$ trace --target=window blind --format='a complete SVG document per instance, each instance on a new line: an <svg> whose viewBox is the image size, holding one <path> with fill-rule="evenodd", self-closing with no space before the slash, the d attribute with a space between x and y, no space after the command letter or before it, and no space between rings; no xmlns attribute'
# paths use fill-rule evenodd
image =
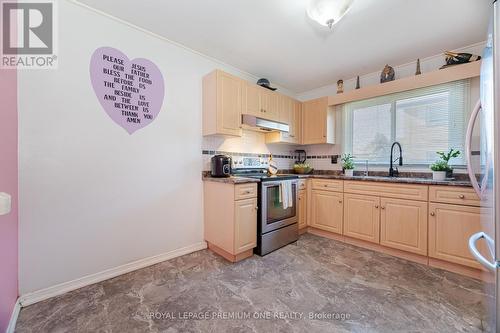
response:
<svg viewBox="0 0 500 333"><path fill-rule="evenodd" d="M451 161L451 164L460 165L466 164L463 158L466 123L466 117L469 111L469 100L470 80L462 80L443 84L344 104L344 151L352 153L355 159L367 160L371 163L384 164L389 163L390 147L395 140L402 144L405 164L428 165L437 159L436 151L447 151L451 148L460 150L462 153L460 157Z"/></svg>

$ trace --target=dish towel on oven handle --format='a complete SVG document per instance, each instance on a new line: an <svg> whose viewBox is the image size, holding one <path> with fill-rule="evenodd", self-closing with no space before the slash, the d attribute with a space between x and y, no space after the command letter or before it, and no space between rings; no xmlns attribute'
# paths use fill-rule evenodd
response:
<svg viewBox="0 0 500 333"><path fill-rule="evenodd" d="M288 209L288 208L293 206L293 197L292 182L288 180L287 180L280 182L279 189L279 194L280 202L282 203L283 209Z"/></svg>

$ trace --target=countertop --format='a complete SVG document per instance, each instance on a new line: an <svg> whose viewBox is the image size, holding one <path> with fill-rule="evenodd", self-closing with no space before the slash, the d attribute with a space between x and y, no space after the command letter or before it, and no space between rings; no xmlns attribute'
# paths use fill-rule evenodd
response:
<svg viewBox="0 0 500 333"><path fill-rule="evenodd" d="M431 178L403 177L372 176L354 176L350 177L342 175L338 175L326 174L323 175L319 174L314 174L310 175L297 175L301 178L335 179L344 180L369 181L378 182L403 183L410 184L435 185L460 186L472 187L470 181L447 179L443 181L436 181Z"/></svg>
<svg viewBox="0 0 500 333"><path fill-rule="evenodd" d="M203 175L201 180L206 181L233 184L258 183L260 180L255 178L239 177L229 176L231 177L213 177L209 175Z"/></svg>
<svg viewBox="0 0 500 333"><path fill-rule="evenodd" d="M363 181L384 182L395 183L412 184L433 185L456 186L472 187L470 181L466 180L447 179L443 181L436 181L431 178L415 177L398 177L376 176L365 176L357 175L350 177L340 174L312 174L304 175L298 174L297 176L302 179L306 178L321 179L329 179L348 180ZM258 179L242 177L235 177L233 176L225 178L220 178L212 177L208 174L204 173L202 177L203 181L221 182L231 184L259 183Z"/></svg>

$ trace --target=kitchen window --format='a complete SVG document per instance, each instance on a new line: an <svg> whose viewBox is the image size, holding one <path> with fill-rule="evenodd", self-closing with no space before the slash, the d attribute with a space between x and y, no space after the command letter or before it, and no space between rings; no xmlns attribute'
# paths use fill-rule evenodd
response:
<svg viewBox="0 0 500 333"><path fill-rule="evenodd" d="M466 121L469 111L469 100L470 80L462 80L444 84L388 95L366 100L344 104L344 140L345 144L344 151L352 153L356 160L366 160L374 164L388 164L391 144L395 141L400 142L403 148L403 156L406 165L429 165L437 159L436 151L446 151L452 148L460 150L463 154L451 162L455 165L465 165L464 156L464 142L466 126Z"/></svg>

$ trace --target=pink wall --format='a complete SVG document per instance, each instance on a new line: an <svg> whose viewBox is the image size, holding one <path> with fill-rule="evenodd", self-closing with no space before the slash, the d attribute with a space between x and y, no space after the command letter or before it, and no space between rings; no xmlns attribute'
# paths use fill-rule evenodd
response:
<svg viewBox="0 0 500 333"><path fill-rule="evenodd" d="M0 332L4 332L7 326L18 295L18 182L18 129L17 106L17 75L16 70L0 70L0 192L6 192L12 195L13 201L11 214L0 216Z"/></svg>

